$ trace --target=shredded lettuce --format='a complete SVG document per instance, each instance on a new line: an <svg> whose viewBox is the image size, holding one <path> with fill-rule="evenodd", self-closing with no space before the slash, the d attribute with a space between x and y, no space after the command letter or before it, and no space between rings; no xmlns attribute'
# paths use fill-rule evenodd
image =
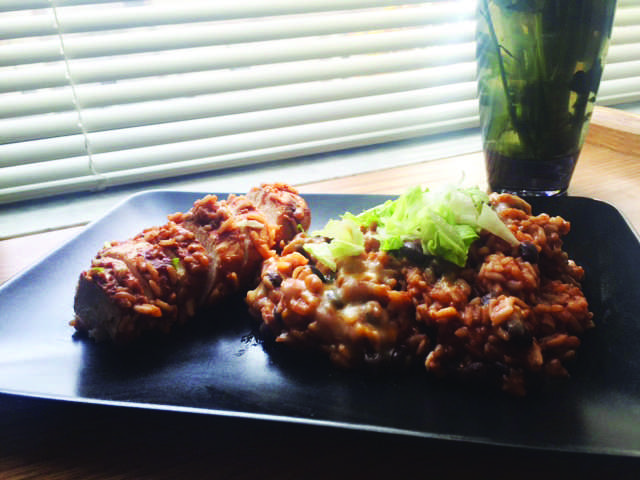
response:
<svg viewBox="0 0 640 480"><path fill-rule="evenodd" d="M341 220L330 219L323 229L312 233L313 235L327 237L332 240L328 243L313 243L305 244L304 248L318 259L322 263L333 270L336 270L336 259L352 256L357 256L364 252L364 237L360 229L360 225L351 218L343 216Z"/></svg>
<svg viewBox="0 0 640 480"><path fill-rule="evenodd" d="M172 265L180 276L184 275L185 273L185 268L182 263L179 257L173 257L171 260Z"/></svg>
<svg viewBox="0 0 640 480"><path fill-rule="evenodd" d="M448 186L439 190L432 190L418 186L410 189L396 199L387 201L357 215L348 212L342 215L340 220L330 220L323 229L312 233L330 239L329 243L310 243L305 245L305 249L328 267L335 271L337 259L358 255L364 252L364 239L359 227L368 227L377 224L376 235L381 244L381 250L395 250L401 248L405 242L420 242L424 252L444 259L460 266L465 266L470 245L479 237L479 233L484 229L514 245L519 243L512 233L490 206L488 195L476 187L464 188L457 186Z"/></svg>

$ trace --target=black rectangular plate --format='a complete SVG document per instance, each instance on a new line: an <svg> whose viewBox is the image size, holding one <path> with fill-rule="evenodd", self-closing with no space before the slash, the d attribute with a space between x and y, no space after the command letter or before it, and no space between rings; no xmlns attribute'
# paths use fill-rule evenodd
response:
<svg viewBox="0 0 640 480"><path fill-rule="evenodd" d="M312 427L320 425L438 439L561 451L640 456L640 321L640 244L637 236L614 206L591 199L576 197L530 199L536 211L562 216L571 221L572 230L565 242L566 250L586 271L584 288L598 327L587 334L567 382L523 398L512 398L501 393L464 387L433 379L421 370L398 374L369 374L339 371L325 364L264 347L252 337L253 322L240 299L205 313L172 337L144 341L132 348L122 349L76 337L68 323L73 318L73 297L78 276L105 241L129 238L148 226L164 224L167 214L186 210L205 193L166 191L152 191L132 197L89 226L82 233L0 288L0 392L42 398L192 412L224 416L291 422ZM391 197L368 195L315 195L305 195L313 214L313 229L346 210L357 212Z"/></svg>

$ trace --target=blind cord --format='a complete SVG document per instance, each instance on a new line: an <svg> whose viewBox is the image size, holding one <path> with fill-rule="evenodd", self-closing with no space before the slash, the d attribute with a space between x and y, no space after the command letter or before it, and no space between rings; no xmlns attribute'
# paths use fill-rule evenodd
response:
<svg viewBox="0 0 640 480"><path fill-rule="evenodd" d="M55 27L60 46L60 52L62 55L65 67L65 74L71 89L72 101L76 111L78 119L78 125L83 136L85 149L88 161L88 167L91 173L95 178L97 182L95 190L101 190L105 189L107 185L107 178L97 170L93 158L90 142L83 118L82 109L79 102L76 90L76 85L73 79L71 72L69 60L65 47L64 38L62 34L58 17L57 8L54 0L49 0L52 9Z"/></svg>

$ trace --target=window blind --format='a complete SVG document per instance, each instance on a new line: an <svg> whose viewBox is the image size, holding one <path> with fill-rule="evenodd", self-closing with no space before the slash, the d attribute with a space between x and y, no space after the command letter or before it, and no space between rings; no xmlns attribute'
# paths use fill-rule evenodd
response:
<svg viewBox="0 0 640 480"><path fill-rule="evenodd" d="M426 2L409 0L380 2L373 0L247 0L243 1L149 0L115 2L95 0L0 0L0 204L62 193L101 189L114 185L165 178L464 129L478 126L475 75L475 0ZM612 40L597 103L608 105L640 101L640 0L619 0Z"/></svg>

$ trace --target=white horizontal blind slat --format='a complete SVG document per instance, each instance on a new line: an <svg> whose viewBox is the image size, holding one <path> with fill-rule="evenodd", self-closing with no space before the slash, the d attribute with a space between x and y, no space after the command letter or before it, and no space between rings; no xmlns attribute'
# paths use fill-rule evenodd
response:
<svg viewBox="0 0 640 480"><path fill-rule="evenodd" d="M58 35L49 35L32 38L23 39L0 43L0 66L14 66L22 64L51 62L59 60L62 56L59 39Z"/></svg>
<svg viewBox="0 0 640 480"><path fill-rule="evenodd" d="M158 53L129 55L94 59L80 59L70 62L71 74L77 83L114 81L120 79L208 70L248 67L256 65L269 64L363 54L373 54L397 50L428 46L430 35L420 29L412 29L386 32L377 32L373 35L342 38L338 36L329 38L305 38L292 41L274 41L259 45L243 44L220 47L216 46L166 51ZM452 57L438 58L438 64L447 64L474 59L475 45L472 41L461 45Z"/></svg>
<svg viewBox="0 0 640 480"><path fill-rule="evenodd" d="M67 55L72 58L78 58L129 53L160 51L201 46L224 45L282 39L298 38L343 33L358 32L411 27L418 27L433 22L434 7L417 7L392 10L378 10L347 12L337 18L327 15L315 17L298 16L276 17L272 19L245 20L243 28L238 28L238 22L218 23L193 23L187 28L183 25L169 25L162 29L133 29L124 31L106 32L87 42L85 35L69 35L66 44ZM442 29L430 37L430 42L446 43L453 33ZM473 18L464 25L467 37L473 38L474 29Z"/></svg>
<svg viewBox="0 0 640 480"><path fill-rule="evenodd" d="M617 26L613 31L611 40L611 44L615 45L619 45L633 43L640 43L640 25L634 25L630 26Z"/></svg>
<svg viewBox="0 0 640 480"><path fill-rule="evenodd" d="M216 85L218 90L237 90L235 81L243 82L244 89L267 84L295 82L304 80L338 78L348 75L361 75L415 68L426 65L442 65L474 61L475 43L467 42L454 47L446 46L422 48L418 44L412 49L388 52L356 51L343 57L337 51L334 57L318 59L313 57L310 51L304 52L296 48L300 55L298 60L271 55L266 62L256 65L248 55L255 55L248 47L242 52L217 51L218 57L209 57L210 52L167 52L163 55L145 56L134 58L130 56L114 59L82 62L72 65L73 78L77 83L77 92L94 89L93 98L98 99L110 91L119 95L112 97L124 102L128 96L134 96L140 92L130 93L126 85L114 85L115 81L129 80L138 81L140 85L163 83L161 89L175 85L172 90L180 89L185 93L189 93L189 84L196 84L195 88L201 91L205 85ZM25 65L17 67L0 68L0 93L64 86L68 84L65 67L62 61L40 65ZM167 75L184 75L186 86ZM208 87L207 91L213 91L216 87ZM381 56L372 59L372 53ZM93 104L100 104L94 99ZM263 77L270 79L268 83Z"/></svg>
<svg viewBox="0 0 640 480"><path fill-rule="evenodd" d="M140 143L144 137L143 131L156 132L154 137L161 141L180 131L176 122L192 121L185 128L193 135L219 135L221 130L213 125L223 125L226 130L266 129L273 123L286 124L297 124L315 119L328 119L328 114L338 118L362 115L372 110L385 111L413 106L441 103L443 98L449 101L473 99L476 94L475 71L469 68L460 72L460 83L448 83L438 86L442 79L429 69L381 75L372 78L353 78L328 82L315 82L249 90L238 96L235 92L180 98L157 102L136 103L105 108L83 109L84 130L88 132L104 132L98 145L95 136L90 140L93 153L107 148L106 138L110 138L114 148L119 148L125 137L122 129L142 126L132 136ZM77 116L74 111L14 118L0 119L0 132L13 143L48 137L71 135L78 131ZM5 151L0 166L25 162L23 154L11 163L11 155ZM197 129L193 119L200 119L201 128ZM237 118L238 122L230 122L231 118ZM430 88L419 88L434 85Z"/></svg>
<svg viewBox="0 0 640 480"><path fill-rule="evenodd" d="M373 88L368 84L380 85L385 77L390 84L387 89L399 90L404 85L417 85L421 81L425 87L475 80L475 61L458 63L454 70L447 66L437 66L426 69L420 68L429 63L428 52L412 51L378 54L374 63L367 55L318 61L296 62L261 66L252 68L196 72L177 76L173 75L147 79L130 79L107 84L95 83L76 85L75 90L78 103L85 109L106 106L193 97L207 94L236 92L269 87L285 87L289 85L304 84L315 87L323 85L326 90L336 81L357 83L363 88ZM40 90L24 92L20 95L0 94L0 118L5 118L68 110L71 104L61 87L60 93ZM337 90L334 95L342 95Z"/></svg>
<svg viewBox="0 0 640 480"><path fill-rule="evenodd" d="M640 90L637 85L640 85L640 76L611 80L602 84L599 89L598 96L598 104L603 105L612 105L636 102L640 101Z"/></svg>
<svg viewBox="0 0 640 480"><path fill-rule="evenodd" d="M86 154L86 137L81 133L58 137L54 137L22 142L10 143L0 145L0 168L3 168L0 176L4 177L6 181L11 182L9 171L2 167L10 167L33 163L41 163L43 171L48 168L43 162L52 161L69 157ZM52 169L56 169L53 165Z"/></svg>
<svg viewBox="0 0 640 480"><path fill-rule="evenodd" d="M12 118L0 120L0 130L4 142L8 144L16 142L46 138L58 137L66 135L72 135L80 131L80 127L78 124L78 116L76 112L72 110L58 113L51 113L35 116ZM0 162L4 162L3 158Z"/></svg>
<svg viewBox="0 0 640 480"><path fill-rule="evenodd" d="M85 176L93 175L85 156L74 157L70 156L65 158L47 162L47 168L42 168L42 164L32 163L6 168L6 177L0 177L0 191L6 189L19 188L33 184L40 184L48 182L56 182L62 180L69 180Z"/></svg>
<svg viewBox="0 0 640 480"><path fill-rule="evenodd" d="M88 38L83 34L67 34L65 42L66 54L71 58L89 58L104 55L114 55L130 53L162 51L174 49L281 39L346 32L368 31L380 28L388 29L406 27L416 27L433 22L434 7L417 7L386 11L361 11L345 14L337 21L327 22L326 18L298 18L294 16L285 19L257 20L245 22L244 28L239 29L236 23L221 25L213 23L192 23L187 29L183 24L169 25L162 29L128 29L124 31L108 31ZM45 39L32 40L0 46L0 65L15 65L21 63L46 62L56 58L59 54L56 37L45 43ZM463 27L465 38L472 40L474 28L473 20L470 12L462 17L469 20L454 30L446 27L432 31L430 42L446 42L451 35L460 35ZM619 15L625 22L621 21L613 42L637 41L638 31L633 22L634 13L629 21L624 15Z"/></svg>
<svg viewBox="0 0 640 480"><path fill-rule="evenodd" d="M252 164L341 148L347 148L451 131L453 126L471 127L477 125L477 102L472 100L428 110L420 109L383 114L357 119L348 119L332 124L330 129L290 127L286 130L267 131L201 140L128 151L97 155L96 162L100 169L106 169L100 180L107 185L116 185L138 181L141 176L149 180L193 173L230 166ZM97 185L95 178L86 176L70 177L61 180L57 179L36 184L32 187L19 185L0 190L0 201L12 201L55 193L71 192ZM165 163L143 166L150 156L165 160ZM81 161L64 165L76 172L81 173ZM391 127L385 130L374 130L371 125ZM283 136L287 138L288 143L282 141ZM130 168L131 163L136 165L135 169ZM211 156L203 157L204 152ZM125 169L118 168L125 164Z"/></svg>
<svg viewBox="0 0 640 480"><path fill-rule="evenodd" d="M241 29L236 22L223 23L205 22L189 24L187 29L184 24L168 25L161 29L141 28L107 31L88 37L84 34L65 34L65 51L69 58L86 58L124 54L161 51L202 46L223 45L292 38L397 28L418 27L431 22L435 8L416 7L393 10L379 10L348 12L335 19L328 15L319 17L291 16L245 21ZM45 43L46 37L35 40L28 39L8 45L0 46L0 65L39 62L47 62L57 57L56 41ZM454 34L450 29L443 28L431 35L430 41L444 43ZM464 36L472 41L475 27L472 17L467 22L458 26L465 29Z"/></svg>
<svg viewBox="0 0 640 480"><path fill-rule="evenodd" d="M476 82L420 90L412 90L372 97L361 97L345 100L308 104L291 107L225 115L207 116L202 119L167 123L127 129L107 130L89 135L93 153L150 145L159 145L191 138L217 137L230 134L263 130L350 118L355 119L360 116L425 106L440 105L440 99L446 96L448 102L475 100Z"/></svg>
<svg viewBox="0 0 640 480"><path fill-rule="evenodd" d="M45 86L54 85L58 83L63 83L62 76L62 68L57 64L53 65L37 66L25 65L23 70L15 69L10 73L11 75L5 76L5 83L20 83L25 89L25 84L31 79L40 78L41 80L44 76L45 81L40 80L40 86ZM12 134L8 137L12 141L23 141L30 138L36 138L41 132L40 123L38 119L30 118L25 118L14 123L13 128L6 131ZM43 95L40 89L32 92L21 92L23 97L26 93L34 98L31 102L11 101L5 103L0 109L4 109L4 116L8 118L8 112L13 111L14 115L21 109L24 114L28 115L34 112L36 103L34 100L42 99ZM52 134L60 135L65 133L65 129L69 130L73 129L71 115L63 114L64 121L58 121L56 127L51 127ZM42 111L58 111L66 109L66 105L62 102L50 100L41 104ZM451 10L451 2L447 2L448 9L445 9L444 13L440 12L440 17L455 15L458 16L460 15L457 9ZM472 40L473 25L467 21L466 30L466 40ZM472 51L474 45L470 42L464 55L470 60L474 57ZM426 64L435 63L428 58L422 59L414 55L413 64L419 64L420 61L424 61ZM20 136L17 132L23 124L26 126L31 125L30 130L27 126L27 131L22 131ZM265 78L260 72L251 72L254 78ZM274 70L279 69L281 65L277 64L269 64L268 66ZM73 75L75 82L84 80L81 75ZM41 73L53 70L57 75L43 75ZM226 73L230 71L227 69L220 71L213 71L214 75L221 73ZM76 93L82 90L82 84L78 85L76 82ZM225 83L228 90L229 85L234 85L238 82L232 81ZM451 58L451 55L438 55L439 58ZM5 90L12 90L12 85L6 85ZM393 65L399 62L386 62L394 69ZM337 70L332 76L344 74ZM300 69L300 65L294 65L301 71L308 70L305 68ZM168 57L166 54L162 59L165 64ZM182 82L177 82L172 79L171 83L175 85ZM221 67L235 66L234 64L228 65L222 64ZM80 99L79 104L83 105L82 99L81 95L78 95ZM431 34L430 38L433 40L438 36ZM329 52L329 54L334 53L344 53L344 50L336 52ZM444 34L444 30L442 29L436 33ZM10 81L15 77L19 77L15 82ZM355 2L363 6L365 2ZM365 62L355 62L364 66ZM367 59L369 64L372 65L371 59ZM115 89L122 93L124 89ZM294 62L287 62L293 67ZM35 75L36 70L42 75ZM184 55L184 50L178 53ZM410 58L405 53L404 58ZM408 17L404 14L405 22ZM413 43L410 39L409 46ZM457 2L458 5L465 2ZM272 50L278 50L278 48L272 48ZM375 17L380 18L378 13ZM201 58L202 55L195 55ZM40 159L33 159L34 162ZM52 77L51 81L47 77ZM190 66L189 70L194 69ZM369 71L373 70L370 66ZM132 62L136 64L141 62ZM326 71L326 65L323 66ZM105 80L103 77L99 80ZM290 78L285 81L291 81ZM33 87L36 85L27 85ZM415 36L414 34L407 37ZM19 108L16 111L15 107ZM352 74L354 72L352 67ZM466 2L468 5L470 2ZM380 70L378 67L376 70ZM145 91L149 90L145 88ZM90 101L86 103L90 104ZM313 61L318 61L314 59Z"/></svg>
<svg viewBox="0 0 640 480"><path fill-rule="evenodd" d="M390 73L405 74L429 64L429 53L420 49L377 54L374 62L369 55L357 55L346 58L338 57L327 59L262 65L248 68L228 69L189 73L180 76L171 75L146 79L132 79L122 80L114 84L100 84L94 83L78 85L76 89L79 102L84 108L143 101L158 100L225 92L236 92L258 88L351 78L374 78ZM467 81L471 75L475 78L475 61L457 63L455 69L445 66L437 66L429 68L429 73L423 76L427 87L460 81Z"/></svg>
<svg viewBox="0 0 640 480"><path fill-rule="evenodd" d="M75 0L5 0L0 6L0 26L0 84L0 203L22 199L216 169L473 127L479 124L475 96L475 1L392 1L356 0L204 1L142 0L134 2ZM640 0L620 0L598 102L603 105L640 100Z"/></svg>
<svg viewBox="0 0 640 480"><path fill-rule="evenodd" d="M132 5L127 8L115 8L111 5L72 8L62 7L58 8L62 31L68 33L130 28L142 26L155 26L180 23L200 22L204 20L212 20L216 21L272 17L280 15L313 14L371 8L384 9L422 3L421 0L386 1L383 6L377 0L307 0L303 2L296 0L251 1L247 0L241 2L205 0L201 1L179 2L172 1L154 2L154 9L144 5ZM435 23L458 19L461 13L468 16L469 5L473 6L473 2L465 1L441 1L432 3L439 8L432 9L433 13L430 22ZM425 7L430 8L429 2Z"/></svg>
<svg viewBox="0 0 640 480"><path fill-rule="evenodd" d="M0 93L17 92L55 87L63 87L69 84L66 67L62 61L58 62L50 62L45 64L41 64L13 67L6 67L0 68Z"/></svg>
<svg viewBox="0 0 640 480"><path fill-rule="evenodd" d="M17 10L26 9L32 10L33 9L37 9L46 8L50 6L50 2L47 0L3 0L0 4L0 12L12 12Z"/></svg>
<svg viewBox="0 0 640 480"><path fill-rule="evenodd" d="M602 82L607 83L612 80L616 80L626 78L640 76L640 60L636 60L634 61L615 63L607 65L603 73Z"/></svg>
<svg viewBox="0 0 640 480"><path fill-rule="evenodd" d="M380 113L354 118L339 119L334 121L291 126L201 139L118 151L95 155L96 169L101 172L126 169L130 162L136 165L150 165L154 163L171 163L205 157L211 154L226 154L277 147L289 142L293 144L322 140L330 143L332 139L348 135L374 133L398 127L406 127L410 128L414 125L423 125L433 119L450 120L470 115L477 111L476 102L472 100L464 102L460 102L421 108ZM282 142L283 136L288 142ZM157 155L148 155L152 151Z"/></svg>
<svg viewBox="0 0 640 480"><path fill-rule="evenodd" d="M633 44L611 45L609 49L605 66L621 62L634 61L640 59L640 43L635 43Z"/></svg>
<svg viewBox="0 0 640 480"><path fill-rule="evenodd" d="M22 37L28 37L46 35L57 35L56 22L49 4L32 10L19 10L2 13L3 20L0 24L0 41L9 40Z"/></svg>
<svg viewBox="0 0 640 480"><path fill-rule="evenodd" d="M63 111L67 111L75 109L74 99L70 86L64 86L59 88L31 90L17 93L11 92L0 94L0 119L5 118L13 118L41 113L50 113Z"/></svg>
<svg viewBox="0 0 640 480"><path fill-rule="evenodd" d="M630 6L628 7L622 7L618 9L615 21L615 25L618 26L637 25L640 21L640 6Z"/></svg>

